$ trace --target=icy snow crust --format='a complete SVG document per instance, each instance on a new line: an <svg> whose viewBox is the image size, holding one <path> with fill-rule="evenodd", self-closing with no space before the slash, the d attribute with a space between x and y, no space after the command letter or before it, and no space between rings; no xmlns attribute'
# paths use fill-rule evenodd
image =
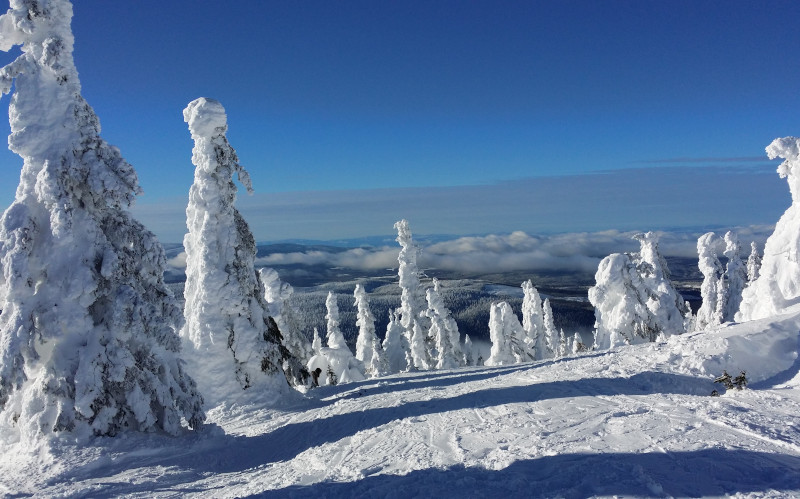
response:
<svg viewBox="0 0 800 499"><path fill-rule="evenodd" d="M141 434L95 439L87 447L64 443L51 449L0 446L0 494L35 494L45 496L149 496L378 497L453 497L724 496L786 497L800 494L800 362L797 357L800 326L800 309L780 317L670 337L667 342L627 346L569 358L498 367L478 367L405 374L312 390L303 400L282 406L238 405L211 410L204 430L175 437ZM744 368L751 382L749 389L708 396L723 368L734 375Z"/></svg>

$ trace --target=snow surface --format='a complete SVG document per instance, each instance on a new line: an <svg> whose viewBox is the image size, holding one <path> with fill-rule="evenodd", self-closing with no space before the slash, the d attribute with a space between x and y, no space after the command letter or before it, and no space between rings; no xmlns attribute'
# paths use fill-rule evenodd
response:
<svg viewBox="0 0 800 499"><path fill-rule="evenodd" d="M179 436L131 433L112 438L97 437L87 445L77 446L65 439L53 441L52 447L27 448L0 443L0 494L33 494L45 496L246 496L256 494L265 497L492 497L681 496L739 496L782 497L800 494L800 361L798 357L800 307L782 316L671 337L665 342L627 346L573 357L507 366L410 373L311 390L305 397L274 407L234 404L208 411L208 426ZM714 378L725 369L735 375L746 369L751 388L710 397Z"/></svg>

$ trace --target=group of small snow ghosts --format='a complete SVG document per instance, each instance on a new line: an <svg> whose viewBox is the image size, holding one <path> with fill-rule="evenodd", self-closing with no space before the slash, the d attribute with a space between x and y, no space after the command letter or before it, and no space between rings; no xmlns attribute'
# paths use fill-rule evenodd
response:
<svg viewBox="0 0 800 499"><path fill-rule="evenodd" d="M326 347L323 347L319 333L315 328L312 346L313 355L307 364L315 385L327 385L355 381L401 371L454 368L473 364L472 343L467 334L462 346L458 328L442 298L440 282L434 278L431 287L425 290L421 283L416 262L419 250L413 241L408 221L402 220L395 224L401 249L398 257L401 303L398 309L390 311L385 339L381 342L375 331L375 319L370 309L368 296L363 285L357 284L354 293L358 331L355 356L349 349L341 332L337 296L331 292L326 299Z"/></svg>

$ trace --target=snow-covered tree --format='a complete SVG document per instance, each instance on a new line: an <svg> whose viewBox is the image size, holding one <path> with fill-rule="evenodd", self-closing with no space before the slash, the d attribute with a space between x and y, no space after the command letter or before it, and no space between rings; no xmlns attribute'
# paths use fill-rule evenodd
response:
<svg viewBox="0 0 800 499"><path fill-rule="evenodd" d="M10 126L9 148L24 159L15 201L0 217L0 267L2 287L0 311L0 419L27 441L52 432L73 431L75 435L112 435L126 430L180 432L182 417L195 429L204 421L201 397L179 358L181 311L163 280L165 253L153 234L132 218L128 210L141 191L135 171L119 152L100 137L99 119L81 95L81 87L73 60L72 5L66 0L11 0L11 8L0 19L0 49L7 51L21 44L21 55L0 70L0 93L7 94L14 88L9 107Z"/></svg>
<svg viewBox="0 0 800 499"><path fill-rule="evenodd" d="M543 359L546 351L546 344L544 322L544 315L541 298L537 290L529 279L521 284L524 295L522 306L522 324L526 334L527 339L525 343L530 348L529 355L538 360Z"/></svg>
<svg viewBox="0 0 800 499"><path fill-rule="evenodd" d="M669 280L668 266L658 251L657 238L653 232L635 235L641 246L639 254L612 254L601 261L595 277L596 285L589 290L589 300L595 307L595 348L607 348L618 345L655 341L660 334L669 335L685 333L691 318L691 310Z"/></svg>
<svg viewBox="0 0 800 499"><path fill-rule="evenodd" d="M658 236L655 232L639 233L634 238L640 242L640 252L632 255L649 294L648 307L654 316L657 329L666 335L682 334L686 332L693 318L689 305L675 288L670 279L669 269L666 261L660 253L658 247Z"/></svg>
<svg viewBox="0 0 800 499"><path fill-rule="evenodd" d="M506 302L492 303L490 310L489 329L490 338L492 345L489 358L485 361L485 365L490 366L497 366L514 364L521 361L518 355L515 355L514 343L525 337L525 332L516 315L513 311L510 305Z"/></svg>
<svg viewBox="0 0 800 499"><path fill-rule="evenodd" d="M248 225L234 206L237 188L232 179L235 172L248 192L252 192L249 176L239 163L237 154L226 139L227 120L224 108L214 99L200 98L190 102L183 113L194 141L192 161L196 168L186 211L188 232L183 239L186 257L185 311L186 324L181 334L192 348L188 357L204 393L212 406L229 399L231 393L258 386L254 393L286 394L288 373L300 375L302 367L283 346L280 330L269 315L269 308L265 300L265 290L254 267L257 249Z"/></svg>
<svg viewBox="0 0 800 499"><path fill-rule="evenodd" d="M559 342L558 357L560 358L568 356L569 350L568 339L562 327L559 332Z"/></svg>
<svg viewBox="0 0 800 499"><path fill-rule="evenodd" d="M322 374L319 379L327 379L327 384L347 383L364 379L364 365L354 357L346 343L340 328L340 316L336 296L333 292L329 292L326 301L327 341L327 347L320 348L320 353L312 357L308 362L307 366L309 373L319 368Z"/></svg>
<svg viewBox="0 0 800 499"><path fill-rule="evenodd" d="M647 306L648 294L633 259L627 254L616 253L604 258L600 263L595 277L596 285L588 290L589 300L595 308L594 349L605 349L642 339L654 341L658 334L654 322L654 318Z"/></svg>
<svg viewBox="0 0 800 499"><path fill-rule="evenodd" d="M554 315L548 298L544 300L542 307L543 309L543 316L545 344L544 346L545 350L543 354L543 358L552 358L557 356L559 340L559 333L554 323Z"/></svg>
<svg viewBox="0 0 800 499"><path fill-rule="evenodd" d="M325 318L327 327L326 344L328 348L349 349L340 328L340 315L338 307L337 297L333 292L329 292L326 299L326 314Z"/></svg>
<svg viewBox="0 0 800 499"><path fill-rule="evenodd" d="M388 369L388 372L393 373L405 371L413 366L413 360L411 359L410 346L409 342L405 335L405 331L399 319L397 311L391 310L389 313L389 321L387 327L387 331L382 346Z"/></svg>
<svg viewBox="0 0 800 499"><path fill-rule="evenodd" d="M785 158L778 168L779 177L787 179L792 199L792 203L778 222L773 233L768 239L766 243L759 277L745 289L740 309L735 318L738 322L758 319L782 313L800 301L800 139L793 137L787 137L774 140L766 149L769 159Z"/></svg>
<svg viewBox="0 0 800 499"><path fill-rule="evenodd" d="M708 232L700 237L697 242L698 256L698 267L704 278L701 287L701 306L698 310L695 321L695 327L698 331L719 325L722 321L721 308L718 297L722 294L720 288L722 284L723 268L717 256L717 247L720 239L712 232Z"/></svg>
<svg viewBox="0 0 800 499"><path fill-rule="evenodd" d="M752 240L751 245L751 251L747 261L747 273L748 285L753 282L757 280L759 276L761 265L761 259L756 242Z"/></svg>
<svg viewBox="0 0 800 499"><path fill-rule="evenodd" d="M728 260L726 265L725 280L725 297L724 306L722 310L722 322L728 322L733 321L736 313L739 309L742 298L742 294L747 282L747 270L741 259L741 247L737 236L733 233L729 231L724 236L726 247L724 254Z"/></svg>
<svg viewBox="0 0 800 499"><path fill-rule="evenodd" d="M473 343L468 334L466 334L465 337L463 349L463 365L467 366L471 366L475 365L474 350Z"/></svg>
<svg viewBox="0 0 800 499"><path fill-rule="evenodd" d="M586 347L582 341L581 335L577 332L573 336L572 341L572 345L571 350L573 355L576 355L581 352L586 350Z"/></svg>
<svg viewBox="0 0 800 499"><path fill-rule="evenodd" d="M268 313L275 321L282 336L283 344L293 357L305 364L314 353L311 345L298 326L297 311L292 305L291 300L294 290L290 284L282 282L277 271L270 268L261 268L258 272L265 289L265 298L268 308Z"/></svg>
<svg viewBox="0 0 800 499"><path fill-rule="evenodd" d="M425 315L430 319L431 325L429 336L434 338L437 354L436 369L448 369L458 367L461 363L463 356L460 345L460 336L456 322L451 316L442 299L438 279L433 278L433 288L427 289L426 298L429 305Z"/></svg>
<svg viewBox="0 0 800 499"><path fill-rule="evenodd" d="M368 374L375 376L379 375L386 370L383 366L385 362L382 358L382 353L379 341L375 333L374 318L369 306L369 301L365 289L361 284L357 284L354 293L355 302L354 304L357 308L357 319L356 324L359 329L356 344L356 358L363 363Z"/></svg>
<svg viewBox="0 0 800 499"><path fill-rule="evenodd" d="M318 329L315 327L313 331L312 350L314 355L321 353L322 344Z"/></svg>
<svg viewBox="0 0 800 499"><path fill-rule="evenodd" d="M398 259L399 266L398 270L399 284L401 291L401 306L399 310L400 323L404 329L406 338L409 343L414 367L421 369L431 369L435 363L430 355L433 341L428 335L430 324L425 315L424 292L420 281L417 260L419 248L414 244L408 222L400 219L394 226L398 233L397 240L401 247Z"/></svg>

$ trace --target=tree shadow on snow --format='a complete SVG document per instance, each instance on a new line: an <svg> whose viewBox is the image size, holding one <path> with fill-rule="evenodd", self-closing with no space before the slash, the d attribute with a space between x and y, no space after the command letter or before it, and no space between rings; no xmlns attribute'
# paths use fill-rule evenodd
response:
<svg viewBox="0 0 800 499"><path fill-rule="evenodd" d="M324 482L307 486L295 486L259 493L255 497L459 497L573 497L602 496L691 497L768 492L783 494L800 491L800 457L733 449L704 449L696 451L652 453L566 454L517 461L501 471L481 468L467 468L461 465L448 468L413 471L405 475L374 475L352 482ZM375 474L381 470L364 470Z"/></svg>
<svg viewBox="0 0 800 499"><path fill-rule="evenodd" d="M346 413L309 421L287 424L270 432L251 437L219 434L206 439L201 433L197 434L171 456L160 455L146 458L148 467L156 465L171 468L176 485L207 474L240 472L272 463L291 460L306 450L353 436L359 432L398 422L405 419L455 411L580 396L648 395L658 393L706 395L710 392L711 384L709 380L667 373L647 372L627 378L598 378L575 381L556 381L517 386L486 389L450 397L419 401L403 402L402 396L398 397L398 406L382 407ZM130 462L123 461L106 466L100 473L109 476L131 466ZM87 472L98 477L98 469L82 471L78 469L68 473L72 477L79 477ZM70 478L62 476L61 480Z"/></svg>
<svg viewBox="0 0 800 499"><path fill-rule="evenodd" d="M328 387L320 387L312 396L322 399L328 404L341 400L388 393L396 393L427 388L442 388L468 382L483 380L515 372L526 371L535 368L547 367L554 364L607 355L606 351L581 356L511 365L506 366L466 368L449 371L427 371L413 372L402 378L392 378L391 381L378 378ZM325 403L319 403L311 407L326 405Z"/></svg>

